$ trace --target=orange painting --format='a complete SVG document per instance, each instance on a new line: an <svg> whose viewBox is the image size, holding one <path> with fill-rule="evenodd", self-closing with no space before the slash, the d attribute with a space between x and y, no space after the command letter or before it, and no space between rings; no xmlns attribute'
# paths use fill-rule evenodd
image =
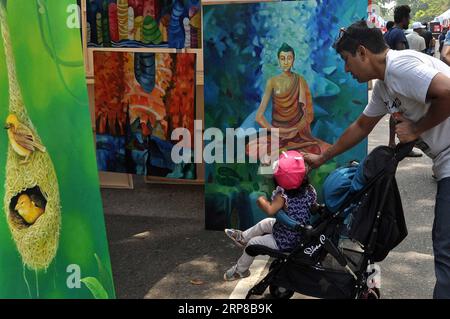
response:
<svg viewBox="0 0 450 319"><path fill-rule="evenodd" d="M178 54L166 53L142 53L96 52L94 56L95 88L95 110L98 162L100 170L176 178L195 178L194 168L179 167L170 161L170 150L177 141L171 141L171 134L174 129L182 127L188 129L193 137L195 113L195 54L182 53Z"/></svg>

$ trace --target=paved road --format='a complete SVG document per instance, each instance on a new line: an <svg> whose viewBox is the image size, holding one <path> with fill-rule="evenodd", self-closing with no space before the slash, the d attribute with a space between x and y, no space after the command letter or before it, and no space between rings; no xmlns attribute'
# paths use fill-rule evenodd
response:
<svg viewBox="0 0 450 319"><path fill-rule="evenodd" d="M253 276L241 282L224 282L222 278L224 271L234 263L241 253L222 232L204 231L203 188L198 186L166 185L145 185L140 178L135 178L136 189L132 191L114 190L102 190L113 271L118 298L175 298L179 299L200 298L242 298L250 286L257 281L267 266L266 259L259 260L252 270ZM399 167L397 178L402 197L409 233L408 237L381 263L381 277L382 293L384 298L431 298L434 281L431 232L436 184L431 176L431 161L425 157L420 158L407 158ZM369 148L381 144L386 144L388 135L388 119L384 118L371 135L369 139ZM297 294L294 298L307 298Z"/></svg>

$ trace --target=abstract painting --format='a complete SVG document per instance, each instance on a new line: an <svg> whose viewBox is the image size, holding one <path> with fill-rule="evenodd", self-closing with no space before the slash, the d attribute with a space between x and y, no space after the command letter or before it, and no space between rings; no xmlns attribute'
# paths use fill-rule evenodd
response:
<svg viewBox="0 0 450 319"><path fill-rule="evenodd" d="M96 163L79 29L68 27L68 8L76 6L76 0L41 1L19 0L0 0L0 117L5 128L0 135L0 197L3 203L0 224L0 298L115 298Z"/></svg>
<svg viewBox="0 0 450 319"><path fill-rule="evenodd" d="M87 0L87 25L88 45L92 47L155 47L184 48L201 48L201 11L200 0Z"/></svg>
<svg viewBox="0 0 450 319"><path fill-rule="evenodd" d="M204 25L205 113L205 128L220 128L224 133L227 128L255 129L275 127L279 129L279 144L276 152L293 149L316 154L324 152L357 117L367 102L367 85L358 84L344 69L344 63L332 47L340 28L366 17L367 0L306 0L294 1L205 6L203 19ZM273 188L272 175L261 173L262 162L251 163L249 159L255 158L251 147L254 141L247 141L245 163L215 163L206 165L206 181L205 200L207 228L220 230L227 227L246 229L266 216L256 207L256 200L261 194L270 198ZM323 181L329 172L351 160L361 160L367 153L367 140L356 147L311 173L309 179L319 192ZM271 144L270 135L265 144Z"/></svg>
<svg viewBox="0 0 450 319"><path fill-rule="evenodd" d="M196 179L195 164L187 163L174 164L171 155L172 149L177 142L171 139L173 129L186 128L193 140L195 112L195 54L185 53L176 54L168 53L132 53L110 52L95 52L94 57L95 91L95 112L97 147L97 159L99 170L105 171L181 179Z"/></svg>

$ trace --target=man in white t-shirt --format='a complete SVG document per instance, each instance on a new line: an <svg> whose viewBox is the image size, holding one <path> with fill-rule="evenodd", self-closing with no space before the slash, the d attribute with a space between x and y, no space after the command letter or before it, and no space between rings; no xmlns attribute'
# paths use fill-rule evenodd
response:
<svg viewBox="0 0 450 319"><path fill-rule="evenodd" d="M425 40L422 36L418 35L422 28L426 28L419 22L414 22L412 26L413 32L412 32L406 36L409 46L410 49L413 50L420 52L425 52L426 48L426 44Z"/></svg>
<svg viewBox="0 0 450 319"><path fill-rule="evenodd" d="M428 55L411 50L395 51L388 48L384 41L380 30L368 27L365 21L358 21L346 29L341 29L341 34L334 46L345 62L345 70L361 83L375 79L379 80L374 87L371 101L357 120L351 124L334 145L321 155L305 154L305 160L313 167L318 167L327 161L353 147L366 138L383 116L388 113L394 114L398 123L396 127L396 134L402 144L418 140L418 145L433 161L433 170L438 182L433 230L433 247L435 259L435 267L436 283L433 296L437 298L450 298L450 117L450 67L441 61Z"/></svg>

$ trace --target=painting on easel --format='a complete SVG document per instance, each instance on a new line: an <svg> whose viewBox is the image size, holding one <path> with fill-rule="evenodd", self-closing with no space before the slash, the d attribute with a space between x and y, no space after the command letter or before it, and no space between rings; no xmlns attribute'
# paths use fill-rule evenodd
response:
<svg viewBox="0 0 450 319"><path fill-rule="evenodd" d="M204 7L205 125L205 129L220 128L224 136L227 128L253 130L279 128L279 144L274 151L296 150L316 154L324 153L337 139L347 126L355 120L367 102L367 86L358 83L345 72L341 59L332 46L340 28L366 16L367 0L324 1L318 0L307 0L221 5L209 5ZM253 139L246 144L245 163L214 163L206 165L205 205L206 209L206 228L211 229L237 228L247 229L266 216L256 205L256 199L263 195L269 198L274 188L271 176L260 173L264 167L252 150L257 150L261 156L260 140ZM353 159L362 159L367 151L367 142L365 141L346 153L309 174L310 181L320 191L322 182L329 172ZM269 134L263 143L274 145Z"/></svg>
<svg viewBox="0 0 450 319"><path fill-rule="evenodd" d="M87 0L87 13L88 45L92 47L151 47L186 48L201 48L201 11L200 0Z"/></svg>
<svg viewBox="0 0 450 319"><path fill-rule="evenodd" d="M110 52L94 52L95 92L95 112L97 147L97 159L99 170L176 179L196 179L195 163L173 163L171 155L172 149L177 142L171 139L173 130L179 128L187 128L193 139L195 112L195 54L185 53L176 54L168 53L132 53Z"/></svg>
<svg viewBox="0 0 450 319"><path fill-rule="evenodd" d="M0 0L0 118L4 127L0 132L0 197L2 201L0 224L0 298L66 299L111 298L115 296L95 155L79 29L68 27L68 8L76 8L76 0L41 1L19 0Z"/></svg>

